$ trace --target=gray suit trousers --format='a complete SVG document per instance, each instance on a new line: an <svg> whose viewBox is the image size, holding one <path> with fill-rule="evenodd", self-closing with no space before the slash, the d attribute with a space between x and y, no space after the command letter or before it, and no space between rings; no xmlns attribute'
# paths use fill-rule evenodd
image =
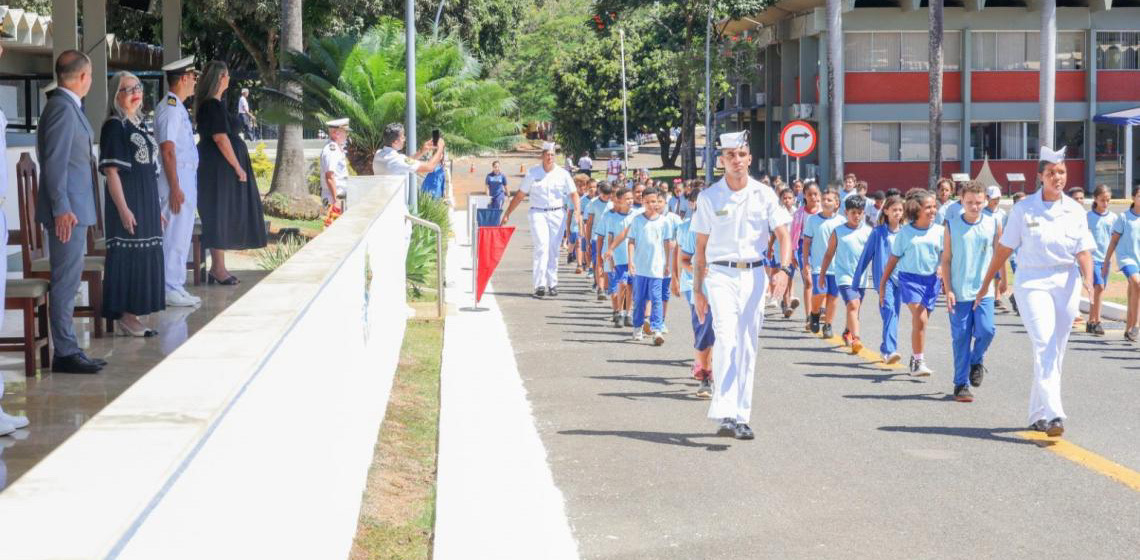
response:
<svg viewBox="0 0 1140 560"><path fill-rule="evenodd" d="M60 242L53 228L47 228L48 245L51 269L50 306L50 329L53 340L55 357L65 357L75 355L81 351L75 331L73 317L75 301L80 285L85 263L86 242L88 226L76 226L68 243Z"/></svg>

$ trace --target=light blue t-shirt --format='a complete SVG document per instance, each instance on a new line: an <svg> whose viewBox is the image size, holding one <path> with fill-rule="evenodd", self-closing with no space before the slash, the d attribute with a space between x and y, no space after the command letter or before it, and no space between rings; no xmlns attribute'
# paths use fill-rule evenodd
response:
<svg viewBox="0 0 1140 560"><path fill-rule="evenodd" d="M981 214L977 222L972 224L967 222L963 214L948 222L951 242L951 282L954 294L959 302L973 301L981 287L983 277L988 269L993 256L993 245L997 232L997 220L992 216Z"/></svg>
<svg viewBox="0 0 1140 560"><path fill-rule="evenodd" d="M633 265L637 276L655 278L664 278L668 259L664 244L674 238L674 222L666 216L660 215L651 220L642 214L633 219L628 238L634 241Z"/></svg>
<svg viewBox="0 0 1140 560"><path fill-rule="evenodd" d="M962 214L963 210L961 203L955 200L951 200L938 208L935 218L934 223L938 225L945 225L948 221L953 219Z"/></svg>
<svg viewBox="0 0 1140 560"><path fill-rule="evenodd" d="M691 229L691 219L686 219L677 226L675 233L675 237L681 252L691 256L695 255L696 247L696 232ZM685 296L689 303L692 304L693 277L691 273L680 266L681 276L679 289ZM702 290L707 296L708 292L707 283Z"/></svg>
<svg viewBox="0 0 1140 560"><path fill-rule="evenodd" d="M842 223L833 230L837 241L835 253L829 266L829 273L835 276L836 284L840 286L853 286L854 274L865 246L873 230L861 221L857 228L852 228L846 223Z"/></svg>
<svg viewBox="0 0 1140 560"><path fill-rule="evenodd" d="M900 230L892 243L891 254L900 259L896 267L899 272L926 276L935 274L939 264L943 247L944 226L933 224L925 229L916 228L913 224L906 224Z"/></svg>
<svg viewBox="0 0 1140 560"><path fill-rule="evenodd" d="M567 215L570 222L569 231L576 234L579 233L578 221L574 215L573 205L573 201L570 195L567 193L564 197L564 205L568 210ZM580 207L585 209L588 199L584 197L580 199Z"/></svg>
<svg viewBox="0 0 1140 560"><path fill-rule="evenodd" d="M1116 255L1118 267L1122 268L1127 265L1140 266L1140 214L1135 213L1130 208L1120 214L1113 227L1113 233L1121 235L1116 248Z"/></svg>
<svg viewBox="0 0 1140 560"><path fill-rule="evenodd" d="M1120 219L1119 215L1108 212L1104 214L1099 214L1091 209L1087 214L1087 222L1097 247L1093 251L1092 259L1096 263L1103 263L1108 246L1111 240L1114 225Z"/></svg>
<svg viewBox="0 0 1140 560"><path fill-rule="evenodd" d="M603 235L605 235L605 243L607 248L611 242L627 228L636 216L631 212L626 214L622 214L611 210L604 215ZM628 265L628 253L627 244L623 242L619 244L613 251L613 261L615 266Z"/></svg>
<svg viewBox="0 0 1140 560"><path fill-rule="evenodd" d="M602 227L604 215L611 210L613 206L612 201L605 201L599 197L591 201L586 212L587 220L590 215L594 215L594 224L592 233L595 237L605 235Z"/></svg>
<svg viewBox="0 0 1140 560"><path fill-rule="evenodd" d="M812 243L810 248L809 263L811 267L811 272L818 273L822 265L822 261L828 247L830 235L834 229L845 222L845 218L836 214L829 218L824 218L821 212L809 217L804 227L803 237L812 239Z"/></svg>

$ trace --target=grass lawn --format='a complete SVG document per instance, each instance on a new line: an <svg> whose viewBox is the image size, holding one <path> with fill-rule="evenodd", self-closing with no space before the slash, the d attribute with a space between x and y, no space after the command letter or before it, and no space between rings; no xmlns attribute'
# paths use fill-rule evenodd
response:
<svg viewBox="0 0 1140 560"><path fill-rule="evenodd" d="M443 324L441 320L409 320L385 418L378 438L361 508L356 536L350 556L350 560L426 560L431 557L434 529L441 355L443 340Z"/></svg>
<svg viewBox="0 0 1140 560"><path fill-rule="evenodd" d="M312 220L305 220L289 219L270 216L266 216L270 223L270 229L271 233L277 233L280 229L292 227L300 229L303 235L311 238L320 233L324 230L324 222L323 218L319 218Z"/></svg>

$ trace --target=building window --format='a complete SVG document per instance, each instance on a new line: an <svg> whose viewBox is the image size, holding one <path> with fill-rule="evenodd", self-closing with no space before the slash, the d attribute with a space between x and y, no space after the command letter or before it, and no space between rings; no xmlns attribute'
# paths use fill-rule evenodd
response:
<svg viewBox="0 0 1140 560"><path fill-rule="evenodd" d="M1021 70L1034 71L1039 70L1040 36L1039 32L1004 31L1000 32L973 32L973 53L972 60L973 70L984 71L1016 71ZM1064 31L1057 33L1057 48L1056 69L1061 70L1079 70L1083 68L1084 50L1084 33L1079 31Z"/></svg>
<svg viewBox="0 0 1140 560"><path fill-rule="evenodd" d="M851 72L892 72L896 71L917 72L927 72L929 67L929 38L927 32L847 32L845 36L845 70ZM943 71L958 71L960 66L961 48L960 33L955 31L944 32L943 45Z"/></svg>
<svg viewBox="0 0 1140 560"><path fill-rule="evenodd" d="M929 123L846 123L844 130L844 160L855 162L924 161L929 160ZM942 130L942 148L943 160L952 161L959 159L959 142L960 138L958 122L944 122Z"/></svg>
<svg viewBox="0 0 1140 560"><path fill-rule="evenodd" d="M1039 154L1039 122L992 122L990 123L975 123L970 126L971 136L972 158L978 160L986 158L997 160L1036 160ZM1057 122L1055 126L1054 142L1056 147L1067 146L1066 157L1072 159L1080 159L1084 157L1084 122Z"/></svg>
<svg viewBox="0 0 1140 560"><path fill-rule="evenodd" d="M1115 70L1140 70L1140 32L1097 32L1097 44L1096 57L1098 69Z"/></svg>

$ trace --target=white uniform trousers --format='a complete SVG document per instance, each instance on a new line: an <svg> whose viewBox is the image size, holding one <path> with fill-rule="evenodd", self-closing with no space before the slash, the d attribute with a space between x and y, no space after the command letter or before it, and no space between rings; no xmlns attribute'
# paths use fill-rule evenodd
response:
<svg viewBox="0 0 1140 560"><path fill-rule="evenodd" d="M565 210L542 211L533 209L528 212L533 248L533 285L535 289L540 287L549 288L557 286L558 282L557 276L560 244L563 237L565 217Z"/></svg>
<svg viewBox="0 0 1140 560"><path fill-rule="evenodd" d="M1074 321L1079 312L1080 274L1071 268L1065 270L1043 274L1018 268L1019 280L1027 279L1030 273L1034 278L1023 285L1019 282L1015 292L1022 320L1032 344L1034 356L1034 380L1030 395L1028 420L1030 424L1042 419L1049 421L1055 418L1065 418L1061 396L1061 378L1064 354Z"/></svg>
<svg viewBox="0 0 1140 560"><path fill-rule="evenodd" d="M746 424L750 419L759 331L762 324L764 295L768 280L763 267L748 269L737 269L709 264L706 280L708 297L716 340L712 353L713 391L708 417L715 420L730 418Z"/></svg>
<svg viewBox="0 0 1140 560"><path fill-rule="evenodd" d="M177 170L180 188L186 197L177 215L170 211L168 198L169 188L164 170L160 178L160 186L162 213L167 222L163 235L163 248L165 268L165 291L181 291L185 283L188 259L191 250L197 202L196 167L189 165L180 165Z"/></svg>

